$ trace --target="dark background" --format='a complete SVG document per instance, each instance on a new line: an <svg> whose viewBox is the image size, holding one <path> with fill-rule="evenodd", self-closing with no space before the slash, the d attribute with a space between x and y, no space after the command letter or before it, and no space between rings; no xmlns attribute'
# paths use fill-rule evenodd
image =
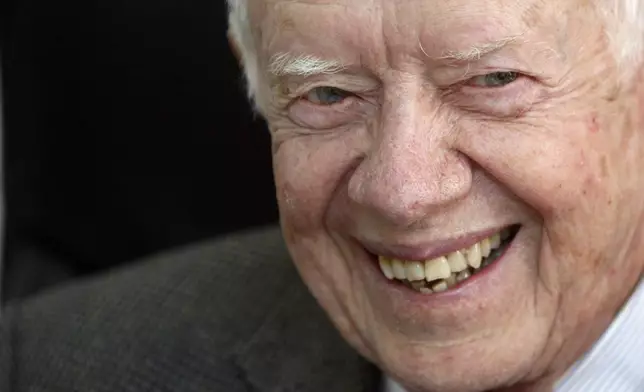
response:
<svg viewBox="0 0 644 392"><path fill-rule="evenodd" d="M275 221L277 216L270 164L269 136L262 121L255 118L249 109L236 61L229 50L226 39L226 1L222 0L3 0L0 11L5 113L4 149L7 245L5 249L4 300L19 297L76 276L92 274L155 252L234 231Z"/></svg>

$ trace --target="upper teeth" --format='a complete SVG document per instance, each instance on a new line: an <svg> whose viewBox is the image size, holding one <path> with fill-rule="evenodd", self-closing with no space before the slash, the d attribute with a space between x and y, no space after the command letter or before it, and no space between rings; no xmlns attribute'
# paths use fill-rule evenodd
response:
<svg viewBox="0 0 644 392"><path fill-rule="evenodd" d="M481 241L468 248L459 250L446 255L440 256L433 259L422 261L408 261L396 259L391 259L383 256L379 256L379 261L380 267L384 275L389 279L407 280L411 282L425 280L429 282L444 279L449 279L452 274L460 273L468 269L468 266L477 269L481 267L482 260L490 255L491 251L500 247L501 243L501 233L496 234Z"/></svg>

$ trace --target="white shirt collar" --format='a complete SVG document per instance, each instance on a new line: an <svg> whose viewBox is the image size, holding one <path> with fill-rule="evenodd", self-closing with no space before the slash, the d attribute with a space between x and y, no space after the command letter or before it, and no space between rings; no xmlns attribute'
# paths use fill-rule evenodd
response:
<svg viewBox="0 0 644 392"><path fill-rule="evenodd" d="M628 301L608 328L587 354L579 360L555 386L555 392L644 392L644 280L642 280ZM384 392L406 392L403 388L386 376L383 388Z"/></svg>
<svg viewBox="0 0 644 392"><path fill-rule="evenodd" d="M579 360L557 384L555 390L557 392L575 392L580 391L587 392L602 391L621 392L644 392L644 280L642 280L626 304L621 310L610 326L587 354Z"/></svg>

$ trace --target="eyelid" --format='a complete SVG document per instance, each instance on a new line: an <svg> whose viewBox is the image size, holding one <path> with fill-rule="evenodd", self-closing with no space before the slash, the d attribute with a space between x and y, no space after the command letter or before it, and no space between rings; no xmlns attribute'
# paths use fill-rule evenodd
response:
<svg viewBox="0 0 644 392"><path fill-rule="evenodd" d="M474 78L485 76L489 74L485 74L473 76L458 83L457 84L458 87L463 89L481 91L487 92L491 94L496 94L502 91L517 88L534 79L529 75L522 73L518 72L515 80L507 84L499 86L479 86L468 83ZM496 71L491 73L500 72L507 72L505 71Z"/></svg>
<svg viewBox="0 0 644 392"><path fill-rule="evenodd" d="M321 87L331 87L346 91L357 96L366 95L381 88L378 80L358 75L351 75L335 74L331 77L328 75L318 75L305 79L299 78L282 81L281 95L293 99L304 95L314 88Z"/></svg>
<svg viewBox="0 0 644 392"><path fill-rule="evenodd" d="M509 85L497 88L485 88L466 86L451 91L450 96L454 105L462 110L497 117L513 117L519 112L524 113L532 104L538 100L543 87L531 77L525 75Z"/></svg>
<svg viewBox="0 0 644 392"><path fill-rule="evenodd" d="M526 75L524 75L515 71L497 71L493 72L487 73L473 76L463 82L467 86L475 88L490 89L502 89L508 86L512 85L516 83ZM515 79L505 84L495 86L493 85L489 86L485 86L484 84L480 85L474 84L473 80L480 78L485 78L491 75L498 74L501 73L515 73Z"/></svg>
<svg viewBox="0 0 644 392"><path fill-rule="evenodd" d="M298 99L292 102L288 109L289 117L294 123L300 126L317 130L334 129L343 124L352 122L361 117L360 111L363 105L359 98L354 96L350 96L337 104L329 105L324 105L316 104L304 99Z"/></svg>
<svg viewBox="0 0 644 392"><path fill-rule="evenodd" d="M335 111L342 110L353 107L357 103L360 98L354 95L349 95L341 101L336 103L330 104L323 104L315 103L303 97L296 99L292 102L290 106L296 105L305 105L311 108L314 108L318 110L322 110Z"/></svg>

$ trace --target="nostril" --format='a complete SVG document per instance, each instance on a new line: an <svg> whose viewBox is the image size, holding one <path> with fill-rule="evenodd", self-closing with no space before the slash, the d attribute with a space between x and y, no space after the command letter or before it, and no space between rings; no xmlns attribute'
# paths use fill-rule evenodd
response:
<svg viewBox="0 0 644 392"><path fill-rule="evenodd" d="M419 220L423 220L433 207L429 198L425 198L425 193L417 191L418 189L409 185L404 185L395 187L363 187L353 200L357 203L376 214L398 226L406 227L413 224Z"/></svg>
<svg viewBox="0 0 644 392"><path fill-rule="evenodd" d="M465 161L457 157L448 158L445 154L439 154L431 159L421 160L397 150L398 155L392 156L381 154L370 156L359 162L348 181L348 196L351 201L398 226L406 227L426 218L431 211L443 208L468 194L471 186L471 174Z"/></svg>

